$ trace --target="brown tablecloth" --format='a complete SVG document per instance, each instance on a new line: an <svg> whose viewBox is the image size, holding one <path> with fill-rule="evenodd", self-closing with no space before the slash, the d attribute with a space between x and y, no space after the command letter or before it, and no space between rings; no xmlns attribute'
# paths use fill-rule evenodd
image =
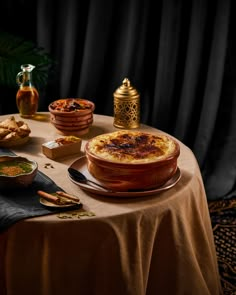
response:
<svg viewBox="0 0 236 295"><path fill-rule="evenodd" d="M47 175L66 191L80 197L86 215L78 214L69 214L63 218L57 214L53 214L21 220L0 234L0 295L6 295L26 294L33 295L86 294L141 295L147 294L180 295L186 294L197 295L214 295L221 294L221 290L213 236L205 192L199 168L195 158L190 149L180 142L181 152L178 163L182 175L180 181L172 188L155 195L136 198L116 198L105 196L93 195L82 190L75 184L70 181L67 175L67 167L83 154L83 148L86 140L98 134L115 130L112 117L94 115L94 123L88 135L83 136L82 153L54 161L47 158L41 153L41 144L60 136L49 122L49 113L40 113L35 120L26 120L32 130L30 141L27 145L13 149L15 153L34 159L38 162L40 170ZM158 130L141 124L140 129L153 132ZM51 163L53 168L48 168L47 163ZM1 120L7 116L1 116ZM94 216L88 215L94 212Z"/></svg>

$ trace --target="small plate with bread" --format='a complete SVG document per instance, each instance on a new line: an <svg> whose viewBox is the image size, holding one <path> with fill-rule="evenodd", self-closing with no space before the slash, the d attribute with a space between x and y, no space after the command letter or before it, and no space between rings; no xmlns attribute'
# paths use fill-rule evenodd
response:
<svg viewBox="0 0 236 295"><path fill-rule="evenodd" d="M29 135L31 131L27 123L23 121L16 121L15 117L13 116L9 116L8 118L0 122L0 147L11 147L26 144L29 139Z"/></svg>

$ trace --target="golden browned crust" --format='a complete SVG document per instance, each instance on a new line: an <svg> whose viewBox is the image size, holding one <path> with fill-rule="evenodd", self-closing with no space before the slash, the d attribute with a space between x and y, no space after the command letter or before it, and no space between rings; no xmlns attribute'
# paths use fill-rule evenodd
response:
<svg viewBox="0 0 236 295"><path fill-rule="evenodd" d="M123 130L121 131L116 131L111 133L100 135L92 139L89 144L88 149L91 153L101 158L112 161L116 162L133 163L141 163L152 162L158 160L163 159L172 153L175 149L175 142L169 137L163 134L155 133L155 134L138 131Z"/></svg>

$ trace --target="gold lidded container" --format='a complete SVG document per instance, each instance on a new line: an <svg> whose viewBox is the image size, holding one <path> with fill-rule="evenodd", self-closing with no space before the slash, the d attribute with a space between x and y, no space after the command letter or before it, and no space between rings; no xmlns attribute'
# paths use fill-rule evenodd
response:
<svg viewBox="0 0 236 295"><path fill-rule="evenodd" d="M129 79L125 78L123 81L121 86L113 93L114 101L114 121L113 125L118 128L128 128L126 129L138 128L140 124L140 97L139 93L130 83Z"/></svg>

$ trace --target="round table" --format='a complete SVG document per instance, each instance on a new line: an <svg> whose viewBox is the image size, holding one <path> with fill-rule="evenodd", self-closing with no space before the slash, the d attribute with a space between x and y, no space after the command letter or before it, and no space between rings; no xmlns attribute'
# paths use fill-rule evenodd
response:
<svg viewBox="0 0 236 295"><path fill-rule="evenodd" d="M24 146L12 149L16 154L36 160L39 166L39 170L47 175L66 191L79 197L83 205L83 210L88 213L83 215L69 214L52 214L38 217L23 219L10 227L0 235L0 272L1 276L0 295L32 294L36 295L83 294L121 295L168 294L214 295L221 294L221 289L213 235L204 187L198 164L191 150L178 140L180 147L180 156L178 160L178 166L181 172L181 177L177 184L165 191L149 196L144 196L136 198L117 198L92 194L83 190L68 178L67 169L74 161L84 154L83 151L86 141L96 135L117 130L113 125L113 117L94 114L94 122L87 135L81 136L82 140L81 154L66 157L54 160L46 158L41 149L43 143L52 140L61 136L49 122L49 113L38 113L35 119L24 119L31 129L30 142ZM162 132L147 125L141 124L139 129L150 132ZM51 163L54 169L46 168L45 163ZM18 114L14 114L16 120L22 120ZM10 116L0 116L0 121Z"/></svg>

